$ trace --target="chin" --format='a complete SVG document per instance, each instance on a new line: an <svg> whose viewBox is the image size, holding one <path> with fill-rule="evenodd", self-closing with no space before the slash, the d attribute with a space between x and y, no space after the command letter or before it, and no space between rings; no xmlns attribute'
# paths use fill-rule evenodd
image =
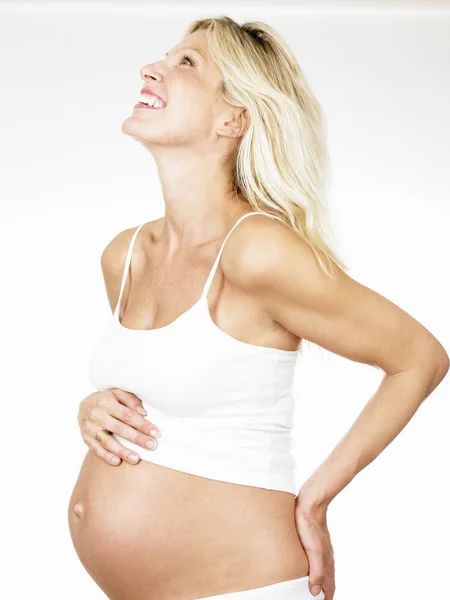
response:
<svg viewBox="0 0 450 600"><path fill-rule="evenodd" d="M124 133L136 138L142 139L143 130L142 129L142 121L134 115L132 115L123 121L121 125L121 131Z"/></svg>

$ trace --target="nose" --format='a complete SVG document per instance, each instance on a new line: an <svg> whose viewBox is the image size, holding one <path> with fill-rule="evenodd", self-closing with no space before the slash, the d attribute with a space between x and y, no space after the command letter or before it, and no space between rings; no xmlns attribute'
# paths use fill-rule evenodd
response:
<svg viewBox="0 0 450 600"><path fill-rule="evenodd" d="M160 66L162 61L145 65L141 68L140 73L141 78L145 81L149 80L160 81L162 77L160 71L159 64Z"/></svg>

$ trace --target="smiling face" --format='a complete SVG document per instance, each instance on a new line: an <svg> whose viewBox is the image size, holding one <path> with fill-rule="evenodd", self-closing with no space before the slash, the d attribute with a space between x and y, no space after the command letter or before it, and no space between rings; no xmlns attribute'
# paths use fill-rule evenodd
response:
<svg viewBox="0 0 450 600"><path fill-rule="evenodd" d="M122 123L122 132L136 139L153 151L157 146L166 147L179 147L194 146L202 154L213 149L220 125L230 117L230 106L222 101L222 77L219 69L209 56L206 33L200 30L186 37L167 53L166 59L143 66L140 73L144 83L141 88L149 88L165 101L166 106L160 109L134 108L133 115ZM136 89L136 103L140 100L141 89Z"/></svg>

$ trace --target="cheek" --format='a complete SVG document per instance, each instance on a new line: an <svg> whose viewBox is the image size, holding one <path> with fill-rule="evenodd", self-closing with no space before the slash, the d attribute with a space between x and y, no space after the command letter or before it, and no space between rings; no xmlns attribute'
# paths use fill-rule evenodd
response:
<svg viewBox="0 0 450 600"><path fill-rule="evenodd" d="M187 139L203 139L209 135L214 124L214 116L211 103L204 98L194 97L188 98L180 102L174 103L170 106L171 111L164 115L166 119L165 126L168 131L178 132Z"/></svg>
<svg viewBox="0 0 450 600"><path fill-rule="evenodd" d="M212 99L212 95L202 82L194 80L191 74L189 78L187 73L183 72L180 76L176 86L172 87L168 94L168 100L180 113L187 114L192 113L193 117L198 118L198 115L208 115L211 111Z"/></svg>

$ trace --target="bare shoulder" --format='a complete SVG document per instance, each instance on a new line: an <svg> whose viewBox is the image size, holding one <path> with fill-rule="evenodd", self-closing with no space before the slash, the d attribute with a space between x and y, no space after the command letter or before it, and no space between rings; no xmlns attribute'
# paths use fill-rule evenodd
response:
<svg viewBox="0 0 450 600"><path fill-rule="evenodd" d="M139 225L123 230L114 236L104 249L101 255L101 266L105 285L109 302L112 310L114 310L119 295L123 272L127 254L131 241L133 235L139 226ZM153 227L157 227L164 217L147 223L143 226L142 230L146 229L149 234ZM133 254L139 252L139 235L134 248Z"/></svg>
<svg viewBox="0 0 450 600"><path fill-rule="evenodd" d="M253 278L248 276L258 271L267 272L268 261L276 262L281 258L285 259L294 255L296 260L300 260L302 254L306 261L308 256L311 251L307 243L303 240L287 225L276 219L258 215L253 215L240 222L225 245L221 264L224 274L233 284L247 288L252 285ZM289 247L291 252L285 252Z"/></svg>
<svg viewBox="0 0 450 600"><path fill-rule="evenodd" d="M139 226L133 226L135 227L128 228L118 233L107 245L104 249L101 256L101 263L103 272L113 276L115 275L122 274L129 246L133 235L138 227ZM162 218L146 223L142 228L147 230L150 234L153 227L162 221L163 217ZM138 240L135 247L138 248Z"/></svg>
<svg viewBox="0 0 450 600"><path fill-rule="evenodd" d="M281 279L299 272L306 280L313 265L311 256L313 253L306 242L286 224L272 218L258 215L252 215L241 222L232 233L225 246L221 261L221 267L225 277L230 284L259 300L264 310L267 282L272 283L275 289L282 283Z"/></svg>

